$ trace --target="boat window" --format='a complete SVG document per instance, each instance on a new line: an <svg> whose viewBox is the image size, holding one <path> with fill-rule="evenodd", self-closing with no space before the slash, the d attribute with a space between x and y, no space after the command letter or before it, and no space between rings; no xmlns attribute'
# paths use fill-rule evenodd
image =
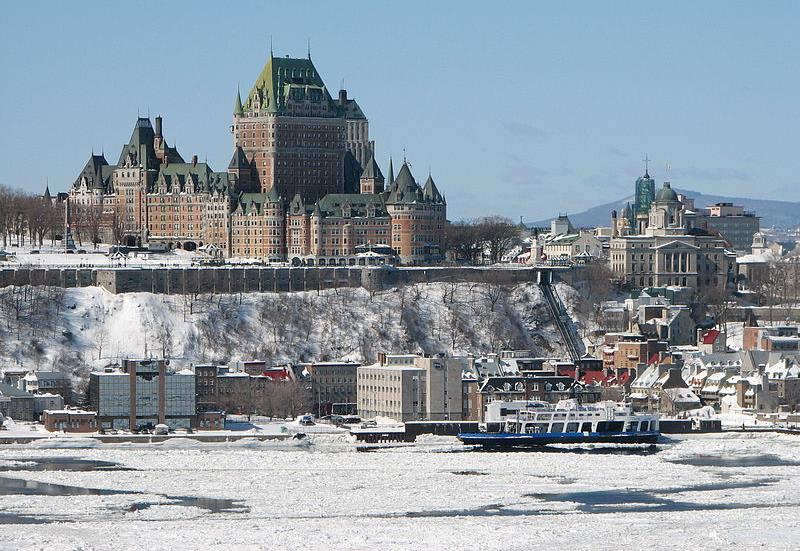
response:
<svg viewBox="0 0 800 551"><path fill-rule="evenodd" d="M536 426L533 424L529 424L525 426L525 433L532 434L539 431L536 430Z"/></svg>
<svg viewBox="0 0 800 551"><path fill-rule="evenodd" d="M642 421L641 424L641 431L649 431L650 429L649 424L650 426L650 422L648 421Z"/></svg>
<svg viewBox="0 0 800 551"><path fill-rule="evenodd" d="M602 421L598 422L597 429L598 432L622 432L624 423L621 421Z"/></svg>
<svg viewBox="0 0 800 551"><path fill-rule="evenodd" d="M590 422L583 422L582 425L581 432L592 432L592 423Z"/></svg>
<svg viewBox="0 0 800 551"><path fill-rule="evenodd" d="M550 432L553 433L559 433L563 432L564 423L553 423L551 426Z"/></svg>
<svg viewBox="0 0 800 551"><path fill-rule="evenodd" d="M538 420L549 420L552 418L552 414L548 414L539 414L537 417Z"/></svg>
<svg viewBox="0 0 800 551"><path fill-rule="evenodd" d="M579 423L572 422L567 424L566 432L570 432L570 433L574 432L578 432L578 429Z"/></svg>
<svg viewBox="0 0 800 551"><path fill-rule="evenodd" d="M535 427L535 432L538 433L547 433L548 431L549 424L547 423L538 423L534 425Z"/></svg>

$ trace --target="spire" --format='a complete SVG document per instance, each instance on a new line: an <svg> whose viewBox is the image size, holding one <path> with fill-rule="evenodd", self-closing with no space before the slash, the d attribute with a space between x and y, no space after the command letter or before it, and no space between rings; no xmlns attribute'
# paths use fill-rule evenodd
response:
<svg viewBox="0 0 800 551"><path fill-rule="evenodd" d="M310 41L310 38L311 37L307 38L307 54L308 60L311 60Z"/></svg>
<svg viewBox="0 0 800 551"><path fill-rule="evenodd" d="M273 39L271 34L270 37L270 61L273 57Z"/></svg>
<svg viewBox="0 0 800 551"><path fill-rule="evenodd" d="M394 176L392 160L391 156L390 155L390 159L388 171L388 176L387 183L390 188L394 183Z"/></svg>
<svg viewBox="0 0 800 551"><path fill-rule="evenodd" d="M644 174L645 179L649 179L650 178L649 173L649 164L650 160L647 154L643 160L645 164L645 176Z"/></svg>
<svg viewBox="0 0 800 551"><path fill-rule="evenodd" d="M47 177L46 182L46 188L43 197L48 199L52 197L51 196L49 188L49 177Z"/></svg>
<svg viewBox="0 0 800 551"><path fill-rule="evenodd" d="M237 83L237 95L235 103L234 114L235 115L241 115L243 114L243 110L241 98L239 85Z"/></svg>

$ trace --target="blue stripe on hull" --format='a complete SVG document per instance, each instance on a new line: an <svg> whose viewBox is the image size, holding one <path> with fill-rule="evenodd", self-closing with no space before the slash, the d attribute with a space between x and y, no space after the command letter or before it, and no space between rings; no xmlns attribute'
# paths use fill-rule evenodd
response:
<svg viewBox="0 0 800 551"><path fill-rule="evenodd" d="M566 433L540 433L528 434L506 433L461 433L457 436L464 444L477 445L488 447L514 447L537 446L551 444L611 443L656 443L660 435L659 431L649 431L645 432L626 432L604 433L597 432L587 433L576 432Z"/></svg>

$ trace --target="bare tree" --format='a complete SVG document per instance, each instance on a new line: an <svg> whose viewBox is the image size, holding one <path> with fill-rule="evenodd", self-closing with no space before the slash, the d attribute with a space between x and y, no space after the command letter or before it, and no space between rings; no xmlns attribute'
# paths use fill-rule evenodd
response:
<svg viewBox="0 0 800 551"><path fill-rule="evenodd" d="M519 238L519 227L513 223L510 219L495 215L481 218L478 223L478 230L480 238L480 242L484 244L484 249L488 251L489 261L492 264L500 262L502 258L511 248Z"/></svg>
<svg viewBox="0 0 800 551"><path fill-rule="evenodd" d="M102 359L103 349L106 344L108 340L109 336L108 330L106 329L105 325L101 324L95 333L94 338L94 347L97 352L97 360Z"/></svg>

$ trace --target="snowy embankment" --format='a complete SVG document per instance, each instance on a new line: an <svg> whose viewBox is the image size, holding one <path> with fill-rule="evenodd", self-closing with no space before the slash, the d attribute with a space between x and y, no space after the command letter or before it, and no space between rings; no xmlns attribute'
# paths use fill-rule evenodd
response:
<svg viewBox="0 0 800 551"><path fill-rule="evenodd" d="M536 355L563 355L561 340L535 283L511 287L474 283L434 283L413 285L372 294L360 287L317 292L179 296L136 293L114 295L98 287L67 289L21 287L0 289L0 359L6 366L62 370L83 378L90 368L98 368L125 357L169 357L181 364L260 359L275 363L326 360L374 361L378 352L397 353L413 352L484 353L506 349L532 349ZM569 288L560 284L559 293L568 294Z"/></svg>

